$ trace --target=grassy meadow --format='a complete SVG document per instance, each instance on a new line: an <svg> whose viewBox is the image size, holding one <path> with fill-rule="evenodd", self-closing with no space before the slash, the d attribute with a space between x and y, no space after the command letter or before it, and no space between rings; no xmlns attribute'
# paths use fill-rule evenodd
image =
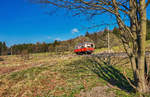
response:
<svg viewBox="0 0 150 97"><path fill-rule="evenodd" d="M104 58L85 56L79 56L72 54L66 53L62 55L60 55L53 53L41 53L37 54L33 54L29 55L29 59L25 59L19 55L7 56L1 56L4 60L5 61L0 61L0 97L102 97L100 96L107 97L135 97L139 96L131 87L123 74L124 68L126 67L125 72L126 70L126 75L131 81L132 79L132 73L127 58L123 59L124 58Z"/></svg>

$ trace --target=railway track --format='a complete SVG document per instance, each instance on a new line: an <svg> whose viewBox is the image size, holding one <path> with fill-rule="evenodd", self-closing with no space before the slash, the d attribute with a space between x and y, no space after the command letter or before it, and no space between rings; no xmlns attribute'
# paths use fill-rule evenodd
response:
<svg viewBox="0 0 150 97"><path fill-rule="evenodd" d="M120 52L122 53L100 53L96 54L86 55L84 56L92 56L95 57L93 56L101 57L105 57L103 58L110 57L120 57L124 58L129 56L124 52ZM150 56L150 52L148 50L146 53L146 56Z"/></svg>

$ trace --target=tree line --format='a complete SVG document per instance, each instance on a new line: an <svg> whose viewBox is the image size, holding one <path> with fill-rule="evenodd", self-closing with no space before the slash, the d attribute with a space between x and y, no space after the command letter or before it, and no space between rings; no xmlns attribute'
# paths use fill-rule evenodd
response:
<svg viewBox="0 0 150 97"><path fill-rule="evenodd" d="M8 47L7 47L5 42L0 42L0 55L4 55L7 54Z"/></svg>
<svg viewBox="0 0 150 97"><path fill-rule="evenodd" d="M69 51L73 51L76 44L77 45L79 43L87 41L94 42L96 46L96 48L102 48L107 46L107 43L104 41L107 41L107 35L105 34L107 29L106 29L103 31L95 32L91 34L88 32L83 36L76 37L76 38L63 41L60 41L56 40L52 43L47 43L43 42L43 43L38 42L34 44L31 43L27 44L17 44L16 46L16 44L10 47L7 47L5 42L0 42L0 55L16 55L24 53L22 52L35 53L52 52L60 52ZM115 37L116 36L112 34L111 37ZM110 39L114 39L116 38L112 38ZM111 30L110 32L112 32Z"/></svg>

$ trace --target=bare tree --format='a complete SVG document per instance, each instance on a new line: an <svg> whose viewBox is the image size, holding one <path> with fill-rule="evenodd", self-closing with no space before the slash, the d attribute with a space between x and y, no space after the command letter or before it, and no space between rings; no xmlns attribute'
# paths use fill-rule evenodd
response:
<svg viewBox="0 0 150 97"><path fill-rule="evenodd" d="M35 0L36 2L41 3L52 5L56 7L63 8L68 9L66 10L71 10L73 11L75 15L83 15L81 14L92 16L99 15L103 14L108 13L113 16L114 16L116 21L118 25L119 26L121 39L123 43L125 49L130 59L131 65L133 71L134 79L135 82L134 85L132 85L136 90L142 93L148 92L149 90L149 88L147 84L147 77L148 71L149 70L145 69L147 65L145 63L145 48L146 28L146 9L150 2L150 0L39 0ZM127 25L124 20L124 16L125 17L129 20L130 25Z"/></svg>

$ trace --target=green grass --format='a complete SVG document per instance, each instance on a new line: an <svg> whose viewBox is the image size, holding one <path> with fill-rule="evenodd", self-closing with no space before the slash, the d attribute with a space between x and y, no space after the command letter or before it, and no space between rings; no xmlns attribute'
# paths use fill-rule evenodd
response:
<svg viewBox="0 0 150 97"><path fill-rule="evenodd" d="M39 62L42 62L46 65L41 65L34 67L28 68L14 72L12 72L8 74L0 75L0 96L5 97L11 96L13 97L17 96L38 97L74 97L78 95L81 91L90 91L93 87L97 87L98 86L102 87L109 84L116 88L113 89L109 88L106 92L114 91L112 92L118 97L133 97L138 95L133 92L131 87L128 83L124 77L122 73L124 68L121 64L128 60L127 59L117 62L116 59L111 58L111 60L104 60L101 58L92 58L81 56L70 57L66 59L62 59L58 57L54 58L49 57L45 59L45 55L40 54L39 56L37 55L39 58L38 60L44 60ZM129 66L126 70L128 78L132 78L132 73L130 67ZM58 64L52 65L48 64L50 63L52 59L56 59L57 63ZM115 62L117 63L115 66Z"/></svg>

